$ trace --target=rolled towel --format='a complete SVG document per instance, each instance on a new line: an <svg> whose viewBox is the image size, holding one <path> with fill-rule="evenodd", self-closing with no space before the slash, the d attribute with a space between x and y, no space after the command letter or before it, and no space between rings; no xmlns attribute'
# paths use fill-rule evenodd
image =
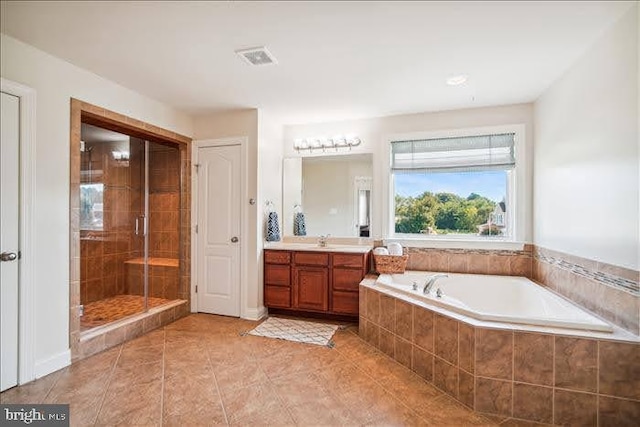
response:
<svg viewBox="0 0 640 427"><path fill-rule="evenodd" d="M304 213L300 212L297 212L294 217L294 235L299 236L306 236L306 226Z"/></svg>
<svg viewBox="0 0 640 427"><path fill-rule="evenodd" d="M389 255L389 251L384 247L376 247L373 251L374 254L377 255Z"/></svg>
<svg viewBox="0 0 640 427"><path fill-rule="evenodd" d="M280 241L280 233L278 220L278 216L276 212L273 211L268 213L267 226L267 230L266 241Z"/></svg>
<svg viewBox="0 0 640 427"><path fill-rule="evenodd" d="M398 256L402 256L403 254L403 250L402 246L398 243L389 243L387 246L390 255Z"/></svg>

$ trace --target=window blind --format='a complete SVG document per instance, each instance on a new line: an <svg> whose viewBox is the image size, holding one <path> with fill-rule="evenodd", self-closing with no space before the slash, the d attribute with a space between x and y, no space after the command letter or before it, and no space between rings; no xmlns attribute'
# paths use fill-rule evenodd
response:
<svg viewBox="0 0 640 427"><path fill-rule="evenodd" d="M392 150L391 168L393 172L449 172L512 169L515 165L514 145L515 133L498 134L401 141L392 141Z"/></svg>

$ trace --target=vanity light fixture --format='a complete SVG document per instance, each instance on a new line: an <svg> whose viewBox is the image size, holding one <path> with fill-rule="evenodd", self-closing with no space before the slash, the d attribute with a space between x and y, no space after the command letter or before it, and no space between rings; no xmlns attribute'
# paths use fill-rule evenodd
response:
<svg viewBox="0 0 640 427"><path fill-rule="evenodd" d="M337 135L332 137L315 137L299 138L294 141L294 148L296 151L309 150L309 152L313 152L313 150L320 149L324 152L328 149L334 149L338 152L338 149L348 147L349 151L353 147L359 146L363 141L358 136L352 135Z"/></svg>
<svg viewBox="0 0 640 427"><path fill-rule="evenodd" d="M112 155L115 161L128 161L130 157L130 153L127 151L112 151Z"/></svg>

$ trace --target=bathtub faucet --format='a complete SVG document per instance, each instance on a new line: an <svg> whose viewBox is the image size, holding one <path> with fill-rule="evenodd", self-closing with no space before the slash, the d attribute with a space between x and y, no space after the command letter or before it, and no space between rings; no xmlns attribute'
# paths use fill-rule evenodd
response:
<svg viewBox="0 0 640 427"><path fill-rule="evenodd" d="M434 275L429 277L426 282L424 286L423 291L424 294L428 294L438 278L448 277L448 275L446 274L436 274Z"/></svg>

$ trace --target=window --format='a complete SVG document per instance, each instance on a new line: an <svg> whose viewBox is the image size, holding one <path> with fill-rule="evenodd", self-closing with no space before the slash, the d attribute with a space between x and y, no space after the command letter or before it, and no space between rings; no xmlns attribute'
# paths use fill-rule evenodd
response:
<svg viewBox="0 0 640 427"><path fill-rule="evenodd" d="M104 185L101 183L93 183L89 184L80 184L80 230L103 230L103 203Z"/></svg>
<svg viewBox="0 0 640 427"><path fill-rule="evenodd" d="M515 173L515 133L497 133L483 135L391 141L391 180L393 192L393 231L395 235L424 235L437 236L512 239L514 234L512 217L514 198L510 193L514 187Z"/></svg>

